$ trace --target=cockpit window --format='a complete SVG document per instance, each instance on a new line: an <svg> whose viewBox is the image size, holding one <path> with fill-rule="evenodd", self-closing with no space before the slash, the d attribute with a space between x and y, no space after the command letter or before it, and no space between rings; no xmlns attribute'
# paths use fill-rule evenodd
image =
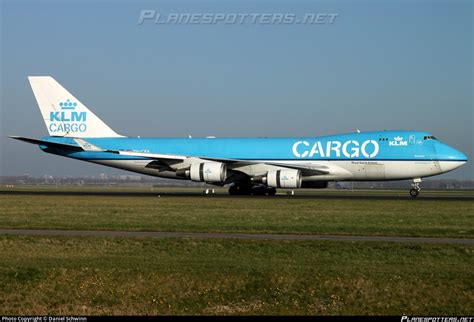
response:
<svg viewBox="0 0 474 322"><path fill-rule="evenodd" d="M437 138L433 136L424 136L424 140L437 140Z"/></svg>

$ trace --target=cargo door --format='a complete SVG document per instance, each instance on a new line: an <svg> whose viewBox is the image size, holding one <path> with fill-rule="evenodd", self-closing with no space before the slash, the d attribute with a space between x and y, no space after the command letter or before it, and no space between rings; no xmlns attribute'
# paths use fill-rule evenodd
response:
<svg viewBox="0 0 474 322"><path fill-rule="evenodd" d="M366 177L367 180L384 180L385 178L385 165L377 162L372 162L368 161L365 167Z"/></svg>

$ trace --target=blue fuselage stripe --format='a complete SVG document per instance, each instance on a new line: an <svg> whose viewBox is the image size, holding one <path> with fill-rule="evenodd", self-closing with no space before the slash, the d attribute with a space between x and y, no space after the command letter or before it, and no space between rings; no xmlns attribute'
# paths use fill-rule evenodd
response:
<svg viewBox="0 0 474 322"><path fill-rule="evenodd" d="M119 151L130 151L138 153L165 154L181 155L188 157L253 161L382 161L441 161L464 162L468 160L464 154L437 140L432 138L429 133L412 131L382 131L378 132L352 133L321 137L275 138L128 138L84 138L84 140L104 150ZM70 151L52 148L49 152L83 160L153 160L146 157L133 157L104 152ZM73 138L55 137L47 137L43 140L72 145L77 145Z"/></svg>
<svg viewBox="0 0 474 322"><path fill-rule="evenodd" d="M353 162L362 161L422 161L426 162L430 161L447 162L466 162L466 159L455 159L457 160L451 159L348 159L290 159L238 159L244 161L355 161ZM126 157L122 158L79 158L86 161L97 160L154 160L153 158L149 158L135 157L132 158Z"/></svg>

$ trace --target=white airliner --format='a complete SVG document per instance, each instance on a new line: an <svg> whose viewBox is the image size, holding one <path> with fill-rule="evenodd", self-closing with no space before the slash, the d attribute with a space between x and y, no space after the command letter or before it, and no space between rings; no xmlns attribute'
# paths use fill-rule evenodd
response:
<svg viewBox="0 0 474 322"><path fill-rule="evenodd" d="M39 139L14 136L12 138L39 145L45 152L153 176L210 183L219 186L230 185L229 194L263 194L274 195L277 188L326 188L329 181L365 181L413 179L410 195L415 198L420 192L419 184L422 178L437 175L459 168L467 162L466 155L441 142L429 133L417 131L383 131L343 134L318 137L266 138L143 138L127 137L116 133L76 98L50 76L30 76L29 80L50 136Z"/></svg>

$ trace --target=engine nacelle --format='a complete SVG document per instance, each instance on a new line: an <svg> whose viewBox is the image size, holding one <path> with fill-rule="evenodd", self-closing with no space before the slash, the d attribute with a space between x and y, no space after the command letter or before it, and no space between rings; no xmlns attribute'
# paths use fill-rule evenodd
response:
<svg viewBox="0 0 474 322"><path fill-rule="evenodd" d="M269 171L266 176L266 185L270 187L279 188L300 188L302 183L302 176L300 170L286 169L284 170L277 170Z"/></svg>
<svg viewBox="0 0 474 322"><path fill-rule="evenodd" d="M223 182L226 180L227 170L225 163L215 162L207 162L205 163L196 163L191 165L189 172L191 180L195 181L204 182Z"/></svg>
<svg viewBox="0 0 474 322"><path fill-rule="evenodd" d="M310 188L319 189L323 189L328 187L328 181L303 181L302 184L302 188Z"/></svg>

